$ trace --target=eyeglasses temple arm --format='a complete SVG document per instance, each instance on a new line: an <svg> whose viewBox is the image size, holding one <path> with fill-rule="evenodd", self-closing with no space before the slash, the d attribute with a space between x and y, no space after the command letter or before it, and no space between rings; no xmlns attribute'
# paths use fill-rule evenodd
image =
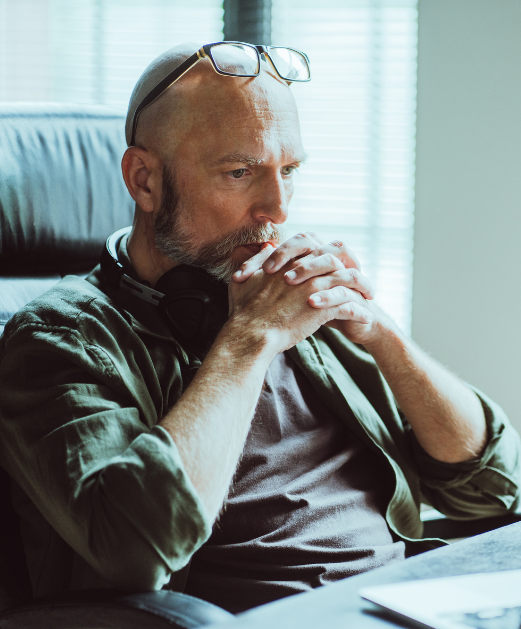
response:
<svg viewBox="0 0 521 629"><path fill-rule="evenodd" d="M202 49L192 55L182 63L174 70L170 73L151 90L138 106L134 114L130 146L134 145L138 119L142 111L156 100L171 85L178 80L196 63L204 57L200 54Z"/></svg>

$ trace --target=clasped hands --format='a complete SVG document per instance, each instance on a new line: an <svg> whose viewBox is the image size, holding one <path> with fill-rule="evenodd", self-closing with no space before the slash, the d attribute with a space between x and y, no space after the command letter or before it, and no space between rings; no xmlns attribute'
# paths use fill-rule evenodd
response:
<svg viewBox="0 0 521 629"><path fill-rule="evenodd" d="M370 282L360 271L360 265L355 255L340 240L322 244L313 233L299 233L276 248L268 244L258 253L244 263L234 276L230 288L231 311L236 316L249 317L250 322L285 333L289 337L281 341L282 345L289 347L316 331L322 324L341 330L353 342L363 344L375 335L375 325L379 310L370 303L375 293Z"/></svg>

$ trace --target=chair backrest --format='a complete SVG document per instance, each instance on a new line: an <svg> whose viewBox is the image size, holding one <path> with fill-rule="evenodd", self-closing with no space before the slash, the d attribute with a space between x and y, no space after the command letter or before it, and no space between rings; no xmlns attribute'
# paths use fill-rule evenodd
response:
<svg viewBox="0 0 521 629"><path fill-rule="evenodd" d="M124 133L124 114L117 110L95 106L76 106L56 104L0 104L0 334L8 318L21 307L68 273L87 273L98 261L104 241L111 232L132 223L133 203L121 176L120 161L126 147Z"/></svg>
<svg viewBox="0 0 521 629"><path fill-rule="evenodd" d="M86 273L97 264L107 235L132 222L133 202L123 182L120 169L121 157L126 147L124 133L124 114L115 110L101 107L26 103L0 105L0 335L7 320L21 307L42 293L68 273ZM9 480L4 471L0 469L0 610L28 598L29 586L17 519L10 503Z"/></svg>

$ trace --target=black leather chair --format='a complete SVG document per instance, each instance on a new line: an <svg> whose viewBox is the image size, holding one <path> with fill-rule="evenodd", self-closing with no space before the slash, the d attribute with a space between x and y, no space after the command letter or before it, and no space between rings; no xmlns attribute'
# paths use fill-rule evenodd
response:
<svg viewBox="0 0 521 629"><path fill-rule="evenodd" d="M18 309L49 288L67 274L87 274L98 262L107 235L132 222L133 204L120 175L120 159L126 147L124 136L124 114L109 108L47 104L0 104L0 334L8 320ZM108 590L76 593L53 600L33 600L17 517L11 505L9 479L5 471L0 469L0 629L29 628L118 627L133 628L198 627L229 619L231 615L218 607L186 595L167 591L133 594Z"/></svg>

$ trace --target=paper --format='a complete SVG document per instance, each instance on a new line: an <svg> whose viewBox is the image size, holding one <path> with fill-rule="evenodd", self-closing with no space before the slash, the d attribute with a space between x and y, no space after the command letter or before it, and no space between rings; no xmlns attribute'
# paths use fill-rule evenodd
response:
<svg viewBox="0 0 521 629"><path fill-rule="evenodd" d="M454 577L416 581L364 588L359 591L360 596L385 608L436 629L521 629L521 569L490 573L483 573Z"/></svg>

